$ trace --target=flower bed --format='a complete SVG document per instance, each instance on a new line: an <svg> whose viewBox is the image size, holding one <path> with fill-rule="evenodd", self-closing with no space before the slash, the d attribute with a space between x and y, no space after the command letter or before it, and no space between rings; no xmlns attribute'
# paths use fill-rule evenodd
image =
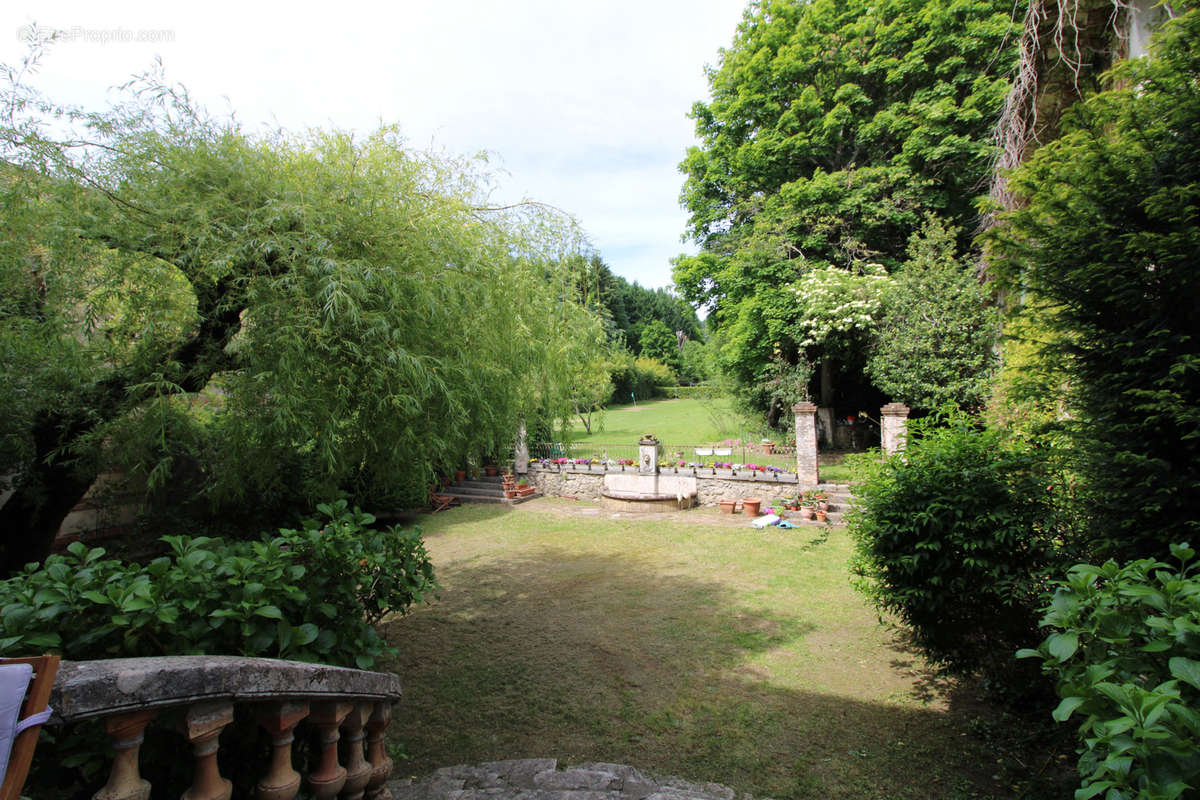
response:
<svg viewBox="0 0 1200 800"><path fill-rule="evenodd" d="M698 462L679 461L674 463L660 463L658 471L660 475L690 475L699 478L716 478L738 480L797 483L797 473L785 471L777 466L712 461ZM530 467L543 470L562 472L605 473L639 472L638 466L630 459L567 458L563 457L551 459L530 459Z"/></svg>

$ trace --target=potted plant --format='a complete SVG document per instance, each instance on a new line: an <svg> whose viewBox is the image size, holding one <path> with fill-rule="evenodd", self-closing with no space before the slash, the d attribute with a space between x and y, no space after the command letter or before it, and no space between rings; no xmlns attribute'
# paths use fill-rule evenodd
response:
<svg viewBox="0 0 1200 800"><path fill-rule="evenodd" d="M457 469L455 472L455 482L461 482L466 479L467 473L465 469Z"/></svg>
<svg viewBox="0 0 1200 800"><path fill-rule="evenodd" d="M498 467L494 464L488 464L484 466L484 469L486 476L493 477L498 474Z"/></svg>
<svg viewBox="0 0 1200 800"><path fill-rule="evenodd" d="M823 523L827 521L827 511L820 508L818 508L815 512L816 521L819 523Z"/></svg>
<svg viewBox="0 0 1200 800"><path fill-rule="evenodd" d="M516 497L523 497L530 496L535 493L535 487L531 486L525 480L521 480L516 483Z"/></svg>
<svg viewBox="0 0 1200 800"><path fill-rule="evenodd" d="M765 438L761 440L761 447L764 454L772 454L774 446L774 442L769 439Z"/></svg>
<svg viewBox="0 0 1200 800"><path fill-rule="evenodd" d="M813 520L816 507L816 503L812 492L804 492L801 504L801 519Z"/></svg>

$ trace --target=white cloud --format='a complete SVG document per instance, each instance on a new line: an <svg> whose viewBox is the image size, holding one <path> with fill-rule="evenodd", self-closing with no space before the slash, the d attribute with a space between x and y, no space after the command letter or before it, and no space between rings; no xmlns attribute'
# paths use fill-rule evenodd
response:
<svg viewBox="0 0 1200 800"><path fill-rule="evenodd" d="M12 63L24 54L16 29L31 22L68 30L68 38L54 47L36 82L55 99L94 106L103 101L105 88L147 68L158 53L172 78L217 112L231 107L244 122L298 128L327 126L368 131L381 121L398 123L412 144L467 154L489 149L512 175L502 188L507 200L529 195L574 213L616 272L654 287L670 283L668 259L683 249L679 241L686 215L677 206L682 177L675 170L693 136L687 110L708 90L702 69L731 41L744 0L613 0L603 3L538 0L403 1L384 7L364 3L276 6L243 3L172 4L142 1L113 4L19 0L0 9L0 60ZM134 41L141 34L156 34L156 42Z"/></svg>

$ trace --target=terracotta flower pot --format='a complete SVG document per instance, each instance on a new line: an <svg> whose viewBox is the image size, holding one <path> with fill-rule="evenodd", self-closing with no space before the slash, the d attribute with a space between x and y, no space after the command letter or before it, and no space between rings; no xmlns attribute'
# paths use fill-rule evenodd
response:
<svg viewBox="0 0 1200 800"><path fill-rule="evenodd" d="M720 507L722 512L728 514L732 514L735 512L736 504L736 500L728 499L720 500Z"/></svg>
<svg viewBox="0 0 1200 800"><path fill-rule="evenodd" d="M748 515L753 516L758 516L762 500L759 498L744 498L742 502L743 507Z"/></svg>
<svg viewBox="0 0 1200 800"><path fill-rule="evenodd" d="M812 507L808 506L801 507L801 518L803 519L812 520L814 516L814 511Z"/></svg>
<svg viewBox="0 0 1200 800"><path fill-rule="evenodd" d="M466 470L456 470L455 475L455 481L460 482L465 480L467 475Z"/></svg>
<svg viewBox="0 0 1200 800"><path fill-rule="evenodd" d="M817 522L825 522L827 518L827 512L823 510L818 509L815 513Z"/></svg>
<svg viewBox="0 0 1200 800"><path fill-rule="evenodd" d="M496 476L498 473L498 468L494 465L485 465L484 469L487 476Z"/></svg>

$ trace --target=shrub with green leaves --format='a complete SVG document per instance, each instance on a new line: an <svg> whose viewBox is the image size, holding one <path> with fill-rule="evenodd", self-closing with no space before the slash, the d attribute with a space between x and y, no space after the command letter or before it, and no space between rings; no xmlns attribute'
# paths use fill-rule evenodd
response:
<svg viewBox="0 0 1200 800"><path fill-rule="evenodd" d="M982 429L966 416L953 414L941 421L929 419L911 424L907 452L880 460L876 452L855 462L857 500L848 517L849 530L856 542L855 571L860 577L859 585L881 612L891 613L910 629L915 644L932 661L954 674L984 673L996 689L1009 688L1023 693L1038 688L1037 672L1028 668L1023 671L1010 654L1036 634L1045 574L1057 557L1055 516L1045 460L1038 450L995 429Z"/></svg>
<svg viewBox="0 0 1200 800"><path fill-rule="evenodd" d="M371 669L379 656L392 650L372 626L388 613L402 613L436 588L433 570L418 531L395 527L372 529L373 517L340 501L317 506L327 520L308 520L300 530L281 530L278 535L255 542L226 541L220 538L164 536L172 552L145 565L104 558L106 551L74 542L67 551L0 583L0 651L55 651L71 659L193 654L229 654L286 658Z"/></svg>
<svg viewBox="0 0 1200 800"><path fill-rule="evenodd" d="M1053 713L1054 720L1078 719L1081 757L1078 764L1083 786L1074 796L1079 800L1103 795L1107 798L1179 798L1200 790L1200 636L1200 563L1188 545L1171 545L1175 565L1145 558L1121 565L1111 559L1100 566L1082 564L1072 567L1053 595L1042 625L1053 630L1035 650L1021 650L1019 657L1041 657L1043 669L1056 677L1061 701Z"/></svg>

